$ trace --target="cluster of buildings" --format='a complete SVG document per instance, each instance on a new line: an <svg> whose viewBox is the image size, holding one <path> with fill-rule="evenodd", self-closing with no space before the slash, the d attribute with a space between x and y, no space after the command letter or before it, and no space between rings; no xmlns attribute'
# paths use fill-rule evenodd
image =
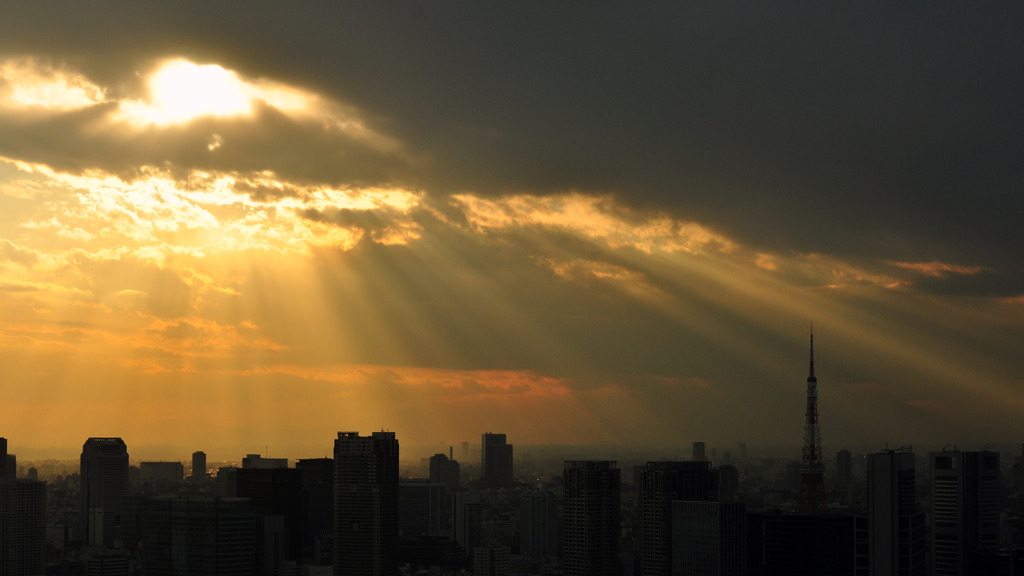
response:
<svg viewBox="0 0 1024 576"><path fill-rule="evenodd" d="M945 450L928 454L927 476L922 474L911 449L886 450L864 457L863 480L854 480L851 452L838 452L835 484L825 481L812 344L802 459L787 468L788 496L781 498L755 490L753 476L730 464L714 466L698 441L689 460L650 461L625 468L610 460L563 460L561 473L546 481L518 482L513 470L513 447L504 434L482 434L478 475L456 460L452 450L428 458L426 479L401 478L398 440L393 432L338 432L332 458L289 460L252 454L210 476L204 452L194 453L189 478L181 462L144 462L131 466L127 446L121 438L89 438L82 447L79 475L47 484L31 473L16 479L16 461L0 438L0 575L217 575L221 576L428 575L705 576L980 576L1024 573L1024 526L1011 521L998 452ZM1024 456L1014 467L1016 487L1024 493Z"/></svg>

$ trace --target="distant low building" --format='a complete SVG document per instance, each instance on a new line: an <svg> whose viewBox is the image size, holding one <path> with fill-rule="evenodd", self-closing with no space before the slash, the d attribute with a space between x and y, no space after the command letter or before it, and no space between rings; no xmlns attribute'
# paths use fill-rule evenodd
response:
<svg viewBox="0 0 1024 576"><path fill-rule="evenodd" d="M242 469L253 468L259 468L263 469L272 468L288 468L288 459L284 458L265 458L258 454L247 454L242 461Z"/></svg>

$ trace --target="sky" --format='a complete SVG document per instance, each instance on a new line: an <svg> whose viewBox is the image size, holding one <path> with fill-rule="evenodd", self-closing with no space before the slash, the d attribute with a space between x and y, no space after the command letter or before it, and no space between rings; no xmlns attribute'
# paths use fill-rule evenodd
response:
<svg viewBox="0 0 1024 576"><path fill-rule="evenodd" d="M672 450L699 440L728 449L740 443L801 447L811 324L825 453L849 446L1018 444L1024 403L1024 225L1024 5L955 3L513 2L39 2L5 5L0 23L0 429L20 458L76 454L89 436L122 436L134 457L205 450L215 458L258 452L291 457L324 456L338 430L394 430L404 447L478 443L482 432L505 432L512 444L606 445Z"/></svg>

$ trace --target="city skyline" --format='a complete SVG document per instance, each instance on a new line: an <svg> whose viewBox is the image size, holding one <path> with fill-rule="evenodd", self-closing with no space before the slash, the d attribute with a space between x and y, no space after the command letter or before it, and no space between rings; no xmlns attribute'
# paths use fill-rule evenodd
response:
<svg viewBox="0 0 1024 576"><path fill-rule="evenodd" d="M2 416L11 454L72 458L85 438L115 436L164 454L259 454L324 457L337 430L390 430L408 446L449 446L498 430L517 446L558 444L675 451L699 440L721 448L742 442L800 449L806 393L806 339L813 321L822 449L827 457L854 446L1017 444L1024 383L1024 278L1020 144L1024 7L748 6L421 3L281 5L265 2L74 7L42 2L6 7L0 28L0 363L4 364Z"/></svg>

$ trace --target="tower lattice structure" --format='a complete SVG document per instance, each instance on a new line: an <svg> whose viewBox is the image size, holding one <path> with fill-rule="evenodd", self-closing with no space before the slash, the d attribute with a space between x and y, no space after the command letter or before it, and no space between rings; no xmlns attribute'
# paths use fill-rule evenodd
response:
<svg viewBox="0 0 1024 576"><path fill-rule="evenodd" d="M807 393L801 473L802 501L804 511L812 514L823 512L825 507L823 482L824 466L822 462L822 446L817 403L817 380L814 369L813 330L810 336L810 362L809 375L807 379Z"/></svg>

